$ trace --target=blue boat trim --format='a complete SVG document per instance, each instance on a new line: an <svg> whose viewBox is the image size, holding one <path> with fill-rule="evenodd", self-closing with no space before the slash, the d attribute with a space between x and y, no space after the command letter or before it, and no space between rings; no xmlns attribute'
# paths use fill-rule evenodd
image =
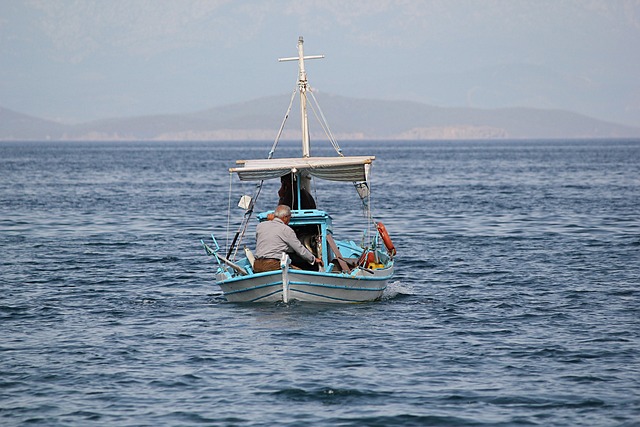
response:
<svg viewBox="0 0 640 427"><path fill-rule="evenodd" d="M342 279L372 281L378 281L387 280L391 278L392 274L387 275L383 276L356 276L357 272L355 269L353 274L335 273L317 272L313 271L301 270L289 270L289 276L298 275L307 275L319 277L336 278Z"/></svg>
<svg viewBox="0 0 640 427"><path fill-rule="evenodd" d="M295 285L315 287L335 289L340 289L358 291L384 291L386 288L386 286L379 288L369 288L355 287L336 285L325 284L321 284L305 282L294 281L290 281L290 286Z"/></svg>
<svg viewBox="0 0 640 427"><path fill-rule="evenodd" d="M323 298L330 300L336 301L351 302L362 302L362 300L350 299L340 298L336 297L332 297L321 294L291 288L290 291L293 295L293 293L298 293L310 295Z"/></svg>
<svg viewBox="0 0 640 427"><path fill-rule="evenodd" d="M323 284L312 283L308 282L292 281L289 285L294 285L314 287L333 289L339 289L357 291L362 291L377 292L386 290L386 285L380 288L368 288ZM268 283L247 288L225 292L226 295L238 294L242 293L275 286L281 286L283 282L271 282ZM273 293L280 292L279 290Z"/></svg>
<svg viewBox="0 0 640 427"><path fill-rule="evenodd" d="M358 276L342 274L309 271L305 270L289 270L289 275L308 275L317 277L336 278L355 280L374 281L381 281L391 279L392 274L381 276L373 276L369 277L365 276ZM237 276L217 283L220 284L231 284L235 282L242 281L252 277L260 277L272 275L280 275L283 270L276 270L267 272L251 274L247 276Z"/></svg>
<svg viewBox="0 0 640 427"><path fill-rule="evenodd" d="M265 288L275 286L281 286L283 282L279 281L281 282L272 282L265 284L255 286L248 288L243 288L243 289L226 292L224 293L227 295L235 294Z"/></svg>
<svg viewBox="0 0 640 427"><path fill-rule="evenodd" d="M255 298L249 301L250 302L257 302L261 300L269 297L276 294L282 293L282 289L279 289L275 291L261 296L257 298Z"/></svg>
<svg viewBox="0 0 640 427"><path fill-rule="evenodd" d="M227 279L223 281L219 281L218 284L226 284L235 282L239 281L243 281L249 278L260 277L272 275L281 275L282 270L276 270L272 271L259 273L254 273L247 276L238 276Z"/></svg>

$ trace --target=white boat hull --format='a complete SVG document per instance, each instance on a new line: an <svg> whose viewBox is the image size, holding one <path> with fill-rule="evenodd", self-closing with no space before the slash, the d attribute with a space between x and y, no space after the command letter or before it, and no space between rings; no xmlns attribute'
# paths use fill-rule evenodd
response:
<svg viewBox="0 0 640 427"><path fill-rule="evenodd" d="M388 280L393 276L393 267L368 272L363 270L350 274L341 274L323 273L295 270L288 270L288 287L283 284L283 274L281 270L271 272L254 274L218 282L226 297L229 302L271 302L297 300L306 302L337 303L355 303L379 300L387 286Z"/></svg>

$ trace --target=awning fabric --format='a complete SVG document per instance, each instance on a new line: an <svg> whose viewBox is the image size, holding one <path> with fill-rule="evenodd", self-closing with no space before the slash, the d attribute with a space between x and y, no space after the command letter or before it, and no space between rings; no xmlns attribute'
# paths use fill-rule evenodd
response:
<svg viewBox="0 0 640 427"><path fill-rule="evenodd" d="M370 165L375 158L374 156L353 156L349 157L318 157L273 159L243 160L236 161L243 166L229 169L233 173L237 173L240 179L244 181L276 179L291 172L305 172L317 178L334 181L346 181L355 182L366 181Z"/></svg>

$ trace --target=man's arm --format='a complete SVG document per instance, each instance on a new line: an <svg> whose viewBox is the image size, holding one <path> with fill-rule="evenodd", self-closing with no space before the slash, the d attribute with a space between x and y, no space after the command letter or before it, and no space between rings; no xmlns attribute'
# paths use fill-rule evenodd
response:
<svg viewBox="0 0 640 427"><path fill-rule="evenodd" d="M308 262L312 264L316 261L316 257L300 242L295 233L290 227L287 227L285 232L283 234L284 239L288 246L299 255Z"/></svg>

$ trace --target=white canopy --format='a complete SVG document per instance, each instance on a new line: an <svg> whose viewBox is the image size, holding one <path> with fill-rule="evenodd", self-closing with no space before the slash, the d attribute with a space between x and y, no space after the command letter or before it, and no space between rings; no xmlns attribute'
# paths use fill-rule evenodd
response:
<svg viewBox="0 0 640 427"><path fill-rule="evenodd" d="M367 180L368 170L375 156L353 156L349 157L319 157L274 159L240 160L235 162L244 166L229 169L232 173L236 172L242 181L275 179L292 172L305 172L315 177L326 180L358 182Z"/></svg>

